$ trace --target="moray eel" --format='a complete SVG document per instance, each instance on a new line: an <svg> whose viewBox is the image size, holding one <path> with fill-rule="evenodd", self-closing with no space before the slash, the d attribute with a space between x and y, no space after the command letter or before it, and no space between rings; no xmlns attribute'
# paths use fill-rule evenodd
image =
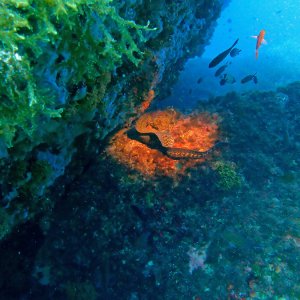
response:
<svg viewBox="0 0 300 300"><path fill-rule="evenodd" d="M128 129L127 134L129 138L134 139L146 145L151 149L155 149L161 152L165 155L172 159L178 160L181 159L199 159L204 157L212 151L216 146L220 144L220 142L215 144L213 147L208 150L203 152L199 151L180 148L178 148L166 147L162 146L160 139L158 138L156 134L151 133L147 134L141 134L134 128L133 128L129 130Z"/></svg>
<svg viewBox="0 0 300 300"><path fill-rule="evenodd" d="M211 149L210 149L207 151L203 152L192 150L185 149L179 148L166 148L161 151L170 158L175 159L197 159L205 157L210 151L211 153Z"/></svg>

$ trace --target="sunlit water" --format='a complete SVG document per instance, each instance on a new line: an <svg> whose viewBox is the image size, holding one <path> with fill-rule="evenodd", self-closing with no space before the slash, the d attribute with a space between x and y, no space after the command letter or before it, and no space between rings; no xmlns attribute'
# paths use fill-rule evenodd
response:
<svg viewBox="0 0 300 300"><path fill-rule="evenodd" d="M174 88L171 96L163 102L164 106L173 105L185 108L192 107L200 100L205 100L211 97L225 94L230 91L244 92L250 90L273 90L278 87L300 79L300 62L299 58L300 38L300 6L298 1L291 0L283 1L278 0L266 1L232 0L222 13L210 43L201 57L197 57L188 61L178 83ZM208 65L211 60L221 52L230 47L237 38L240 38L237 47L242 50L239 56L233 58L229 56L215 68L209 69ZM223 86L219 84L220 79L214 76L215 71L226 62L231 62L225 72L231 75L236 79L236 83ZM262 28L266 31L265 37L267 44L260 47L258 60L255 59L255 50L256 40L250 37L258 34ZM258 84L251 82L242 85L240 81L244 76L257 72ZM201 83L196 82L202 77Z"/></svg>

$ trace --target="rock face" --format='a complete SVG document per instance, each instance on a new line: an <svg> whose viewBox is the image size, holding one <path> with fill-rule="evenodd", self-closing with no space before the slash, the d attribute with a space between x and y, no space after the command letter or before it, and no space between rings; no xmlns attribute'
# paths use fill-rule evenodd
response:
<svg viewBox="0 0 300 300"><path fill-rule="evenodd" d="M73 0L66 2L61 0L43 1L6 1L0 5L1 36L3 36L0 53L1 90L0 115L1 216L0 239L8 235L15 225L26 222L42 211L47 210L55 204L48 201L45 192L65 171L66 166L70 163L84 169L88 154L95 154L107 135L131 116L139 113L137 108L148 96L151 90L153 96L166 94L169 87L176 79L179 71L187 59L195 55L200 55L212 32L214 22L220 13L221 5L220 1L171 1L165 0L155 1L113 1L107 0L97 1Z"/></svg>

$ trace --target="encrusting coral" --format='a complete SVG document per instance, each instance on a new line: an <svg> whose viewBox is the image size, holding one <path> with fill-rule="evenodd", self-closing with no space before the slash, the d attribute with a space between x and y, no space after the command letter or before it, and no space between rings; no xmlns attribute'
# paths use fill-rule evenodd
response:
<svg viewBox="0 0 300 300"><path fill-rule="evenodd" d="M174 139L172 134L170 130L175 124L176 119L178 116L175 110L168 110L162 113L160 111L152 113L148 113L141 116L137 121L135 125L135 129L142 134L155 134L163 147L172 147L174 144Z"/></svg>
<svg viewBox="0 0 300 300"><path fill-rule="evenodd" d="M119 162L127 166L131 169L136 170L147 177L163 175L171 177L175 177L180 174L184 174L186 169L206 161L209 150L213 148L216 143L218 136L218 119L217 115L210 115L206 113L196 113L186 116L172 109L152 112L143 115L136 121L135 130L142 135L135 139L130 135L128 129L123 129L116 133L112 138L109 146L106 151ZM155 135L157 138L159 145L154 145L149 140Z"/></svg>

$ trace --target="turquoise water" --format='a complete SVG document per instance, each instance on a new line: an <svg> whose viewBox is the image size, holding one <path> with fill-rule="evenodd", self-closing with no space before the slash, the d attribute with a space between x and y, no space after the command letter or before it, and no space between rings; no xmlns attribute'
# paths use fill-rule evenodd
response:
<svg viewBox="0 0 300 300"><path fill-rule="evenodd" d="M226 94L231 91L243 92L251 90L273 90L278 87L300 79L300 68L299 53L300 41L299 37L300 29L300 7L298 1L259 1L233 0L224 10L217 22L217 26L210 42L201 56L189 60L186 64L178 83L173 89L173 94L162 104L166 106L173 104L181 106L193 106L199 100L206 100L210 97ZM236 47L242 50L239 55L233 58L229 56L212 70L207 68L209 62L221 52L230 47L238 37L239 41ZM214 75L215 71L226 62L231 62L225 73L233 75L237 82L232 85L219 86L219 80ZM256 40L250 37L258 34L263 28L266 32L265 39L267 44L260 47L258 60L255 59L255 48ZM240 84L241 78L257 72L258 84L249 83L244 85ZM198 77L202 79L201 83L197 84Z"/></svg>

